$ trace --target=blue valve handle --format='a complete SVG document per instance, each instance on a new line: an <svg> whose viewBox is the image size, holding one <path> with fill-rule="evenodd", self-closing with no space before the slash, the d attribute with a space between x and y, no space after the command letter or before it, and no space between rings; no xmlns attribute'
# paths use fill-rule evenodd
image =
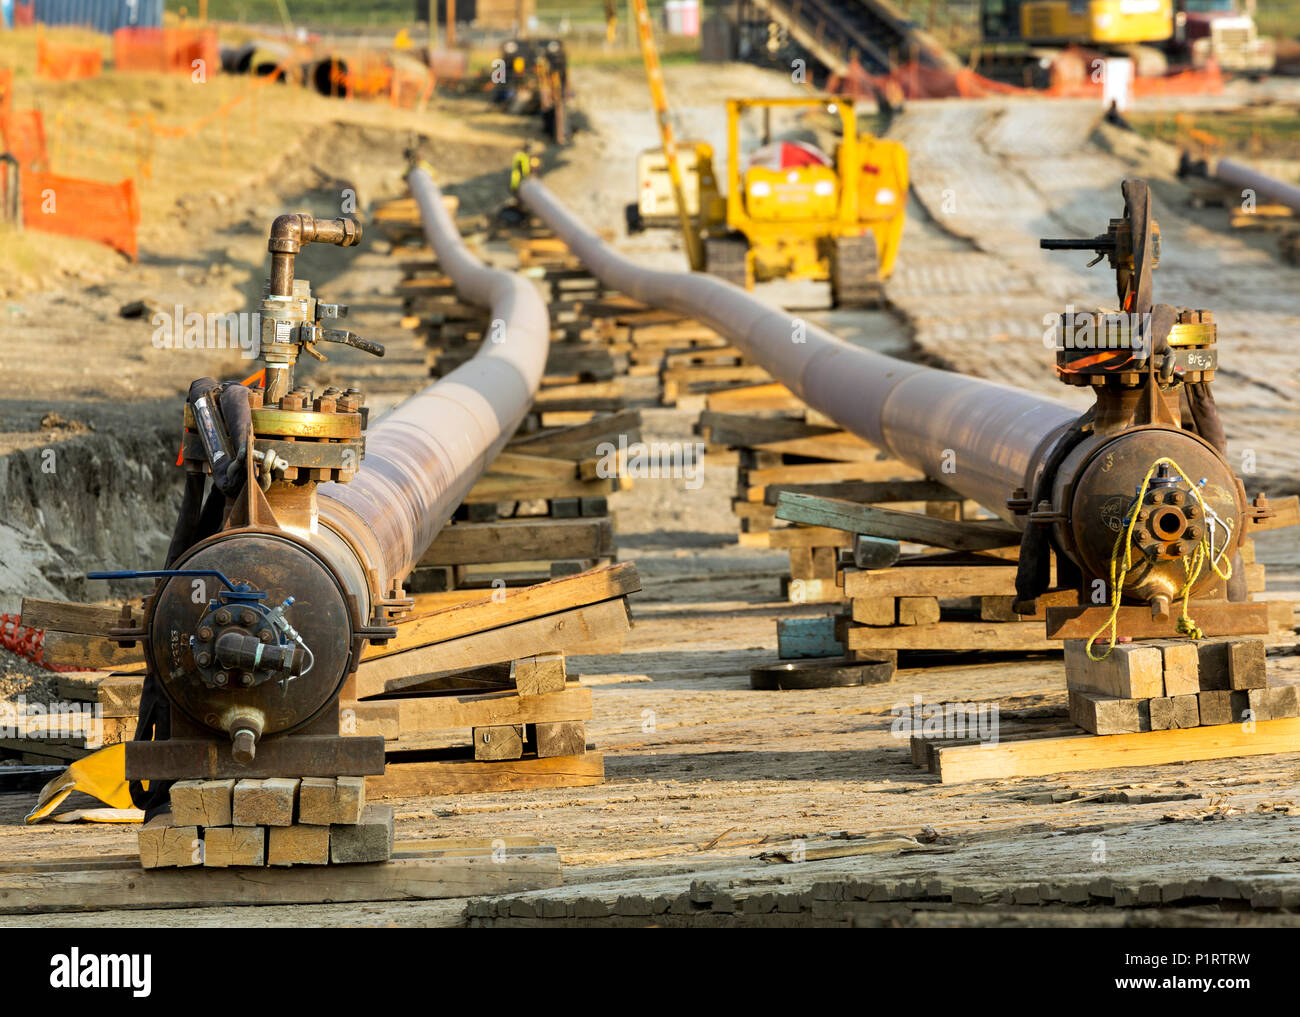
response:
<svg viewBox="0 0 1300 1017"><path fill-rule="evenodd" d="M268 596L267 591L253 591L248 584L231 582L222 572L214 569L180 569L176 570L125 570L87 573L87 579L118 579L151 578L195 577L215 576L233 593L237 594L240 598L263 599Z"/></svg>

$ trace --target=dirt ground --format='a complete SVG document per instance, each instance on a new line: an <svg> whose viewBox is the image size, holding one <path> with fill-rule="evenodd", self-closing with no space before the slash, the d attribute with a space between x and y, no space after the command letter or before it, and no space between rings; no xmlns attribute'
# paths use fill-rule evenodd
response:
<svg viewBox="0 0 1300 1017"><path fill-rule="evenodd" d="M786 554L738 547L730 507L736 467L725 458L706 460L704 487L690 491L679 481L642 481L614 498L620 559L637 561L645 589L631 600L636 624L621 655L572 659L571 667L594 692L589 737L606 755L607 784L592 788L397 801L398 839L532 835L560 851L566 885L537 897L614 899L627 893L675 894L706 877L721 887L806 889L820 879L938 875L1003 886L1053 878L1161 881L1192 866L1207 875L1240 875L1299 888L1292 848L1300 801L1300 754L948 786L910 764L907 742L892 730L897 707L923 699L998 702L1004 717L1064 704L1062 665L1053 654L1016 659L966 657L902 668L888 686L802 692L752 692L747 671L775 658L778 618L832 613L832 607L787 604L777 594ZM907 237L885 313L828 312L824 287L764 288L762 298L807 308L843 335L884 352L930 359L1060 396L1039 339L1041 318L1067 300L1105 299L1109 275L1036 252L1036 236L1098 233L1120 208L1118 181L1132 166L1096 139L1096 111L1063 103L1028 105L915 103L894 129L909 144L916 187ZM345 158L314 157L274 187L250 185L229 207L240 210L238 229L216 213L164 262L118 272L88 301L74 289L30 295L24 345L53 333L71 354L36 366L0 347L0 422L14 451L0 459L0 493L11 514L50 496L15 481L14 460L44 446L38 419L50 409L96 428L68 442L157 428L151 455L166 450L185 383L201 371L238 370L238 359L156 354L143 324L115 316L127 298L198 299L206 291L236 308L261 284L266 223L290 207L327 212L337 183L370 175L366 201L398 191L403 136L326 124L297 150L316 152L323 141ZM1282 494L1295 474L1294 421L1286 396L1295 382L1296 359L1282 344L1295 315L1293 269L1186 212L1163 176L1156 213L1168 238L1159 292L1219 310L1226 370L1217 389L1234 448L1259 446L1260 482ZM616 229L632 190L634 153L654 140L638 73L577 70L574 80L588 125L547 181L592 224ZM312 251L302 259L302 274L358 311L351 328L393 346L385 361L344 364L374 397L390 401L421 384L424 354L398 326L394 262L372 240L358 252ZM465 901L6 916L9 925L463 925ZM55 553L47 519L9 528L36 547L7 574L0 562L0 593L77 596L81 586L46 574L110 558L129 565L131 548L108 537L125 519L149 518L158 532L127 534L138 547L156 546L168 512L121 500L98 510L103 542L87 557L72 543ZM30 795L0 795L0 860L118 853L135 847L131 827L21 825ZM459 114L500 143L432 146L447 183L465 180L468 201L503 195L502 173L519 132L476 105ZM705 72L673 68L669 88L693 101L681 114L690 131L716 138L730 90L785 90L785 80L748 67ZM1282 531L1260 535L1257 556L1269 566L1269 596L1300 597L1296 535ZM847 838L881 845L875 854L793 864L771 860L772 852ZM646 439L690 440L695 413L644 406ZM673 238L660 232L617 242L648 264L681 264ZM1289 921L1209 907L1179 917L1192 924ZM1282 649L1269 659L1273 680L1300 681L1300 658ZM121 466L146 490L166 464L143 468L123 443ZM1067 913L1061 921L1111 924L1129 920L1112 908ZM200 265L229 263L235 272L193 290ZM956 188L958 211L942 219L943 190ZM89 524L64 536L86 544Z"/></svg>

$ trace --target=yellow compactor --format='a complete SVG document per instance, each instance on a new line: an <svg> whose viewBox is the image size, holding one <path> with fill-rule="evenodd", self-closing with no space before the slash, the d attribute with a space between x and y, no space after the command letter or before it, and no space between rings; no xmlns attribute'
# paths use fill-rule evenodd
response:
<svg viewBox="0 0 1300 1017"><path fill-rule="evenodd" d="M874 306L881 298L881 283L894 268L902 235L908 188L907 154L902 144L858 132L853 104L824 97L734 99L727 101L728 165L719 201L701 201L707 271L749 289L756 281L795 278L829 281L833 306ZM808 159L778 159L742 165L740 121L747 111L761 110L767 124L772 110L804 108L839 117L840 135L834 153L821 153L807 145ZM712 175L712 167L702 159L699 172ZM772 140L766 136L764 148L770 149Z"/></svg>

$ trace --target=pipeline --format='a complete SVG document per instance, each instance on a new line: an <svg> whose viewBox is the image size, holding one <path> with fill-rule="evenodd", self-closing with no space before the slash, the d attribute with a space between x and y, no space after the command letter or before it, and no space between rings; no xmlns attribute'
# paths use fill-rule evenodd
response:
<svg viewBox="0 0 1300 1017"><path fill-rule="evenodd" d="M709 276L646 269L617 254L577 220L540 181L527 177L519 187L519 196L606 285L646 303L695 317L730 339L751 360L764 366L801 400L894 457L911 464L1020 526L1024 520L1006 508L1007 496L1018 486L1032 491L1035 465L1045 457L1041 448L1077 418L1077 412L1060 402L993 382L909 363L852 345L816 325L767 306L731 284Z"/></svg>
<svg viewBox="0 0 1300 1017"><path fill-rule="evenodd" d="M369 549L369 567L383 568L379 588L384 591L407 575L458 505L518 427L539 387L549 345L549 316L537 288L518 275L486 267L466 249L433 180L424 168L414 167L407 180L420 209L426 236L441 266L465 300L490 309L492 324L477 356L396 407L368 432L365 461L349 484L323 484L318 491L321 521Z"/></svg>
<svg viewBox="0 0 1300 1017"><path fill-rule="evenodd" d="M1228 159L1219 159L1211 163L1193 163L1185 156L1179 172L1184 175L1191 171L1208 177L1226 186L1243 193L1250 191L1262 199L1285 206L1300 213L1300 187L1275 179L1241 164Z"/></svg>
<svg viewBox="0 0 1300 1017"><path fill-rule="evenodd" d="M410 604L401 595L401 582L523 419L539 387L551 334L547 310L535 287L521 277L486 267L467 251L428 172L415 167L408 176L431 248L463 299L490 309L488 336L473 359L404 401L367 432L364 460L349 463L343 453L361 449L361 396L353 391L314 397L292 377L299 352L332 341L382 355L382 346L320 322L344 315L345 309L313 299L308 281L294 276L294 259L310 242L354 246L360 231L350 220L318 221L307 215L280 216L271 230L272 279L263 302L263 357L273 381L255 395L242 385L220 386L205 378L191 388L187 465L201 497L206 465L220 494L231 490L222 525L204 539L186 538L165 570L98 574L97 578L153 577L162 580L147 603L143 625L120 628L119 638L144 641L150 674L145 689L152 705L166 695L166 719L141 711L158 740L137 739L127 748L127 774L134 780L165 781L218 772L235 776L261 755L264 738L280 772L316 775L363 774L383 771L383 739L340 737L338 701L368 641L382 643L396 632L389 622Z"/></svg>
<svg viewBox="0 0 1300 1017"><path fill-rule="evenodd" d="M1072 338L1077 316L1101 326L1108 315L1063 316L1057 351L1057 368L1066 383L1090 385L1097 401L1084 416L1058 401L989 381L909 363L850 345L817 326L766 306L732 284L702 275L643 269L613 251L586 228L538 180L520 175L517 197L549 226L604 284L643 302L694 317L728 338L746 357L765 368L804 402L878 448L983 505L1022 530L1017 602L1028 613L1049 582L1049 541L1071 568L1057 577L1089 596L1100 579L1112 604L1111 633L1121 597L1150 605L1154 618L1168 619L1172 600L1181 599L1180 631L1196 631L1187 613L1188 596L1223 596L1248 512L1244 488L1213 441L1182 406L1194 393L1202 406L1212 407L1207 384L1217 363L1213 315L1152 303L1151 274L1159 258L1158 227L1150 217L1150 190L1142 180L1124 181L1125 215L1100 236L1080 241L1043 241L1048 249L1089 249L1111 260L1123 314L1122 348L1079 347Z"/></svg>

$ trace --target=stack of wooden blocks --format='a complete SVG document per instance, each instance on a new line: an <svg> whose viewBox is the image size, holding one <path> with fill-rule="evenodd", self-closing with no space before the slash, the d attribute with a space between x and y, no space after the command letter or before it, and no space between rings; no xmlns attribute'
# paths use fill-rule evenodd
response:
<svg viewBox="0 0 1300 1017"><path fill-rule="evenodd" d="M359 777L277 778L232 780L190 780L174 783L170 791L171 813L159 815L142 827L138 838L141 863L145 869L200 866L212 868L346 864L387 862L393 854L394 815L391 807L366 803L366 779Z"/></svg>
<svg viewBox="0 0 1300 1017"><path fill-rule="evenodd" d="M1100 662L1087 657L1085 640L1065 640L1065 662L1071 720L1093 734L1115 734L1240 723L1245 720L1266 721L1300 716L1300 687L1289 685L1268 687L1264 639L1257 637L1217 637L1198 640L1180 639L1147 640L1116 644ZM1101 656L1105 646L1094 646L1094 655Z"/></svg>

